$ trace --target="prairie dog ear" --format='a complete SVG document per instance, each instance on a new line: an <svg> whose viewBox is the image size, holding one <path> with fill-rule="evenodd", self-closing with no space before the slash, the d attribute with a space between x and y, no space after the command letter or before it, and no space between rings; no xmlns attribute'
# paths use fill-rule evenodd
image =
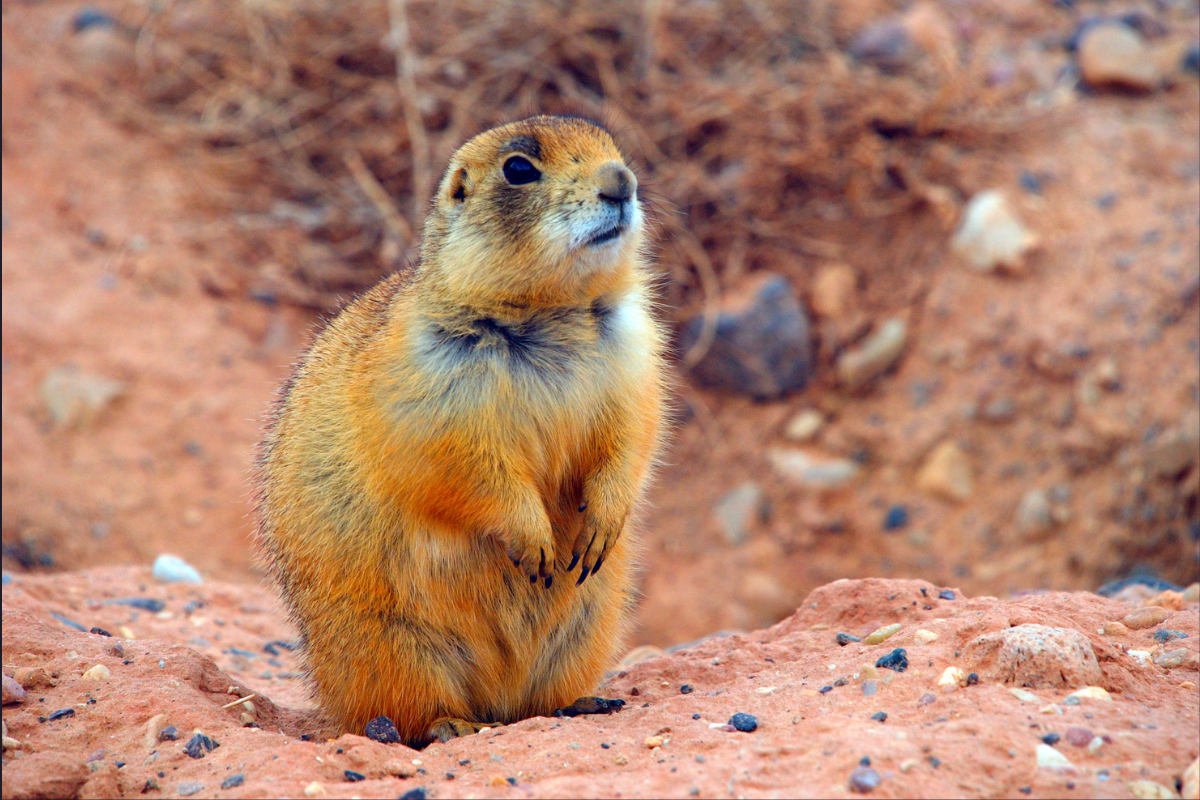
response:
<svg viewBox="0 0 1200 800"><path fill-rule="evenodd" d="M460 167L452 172L448 177L446 184L445 195L446 200L451 206L455 206L463 202L472 191L473 187L467 167Z"/></svg>

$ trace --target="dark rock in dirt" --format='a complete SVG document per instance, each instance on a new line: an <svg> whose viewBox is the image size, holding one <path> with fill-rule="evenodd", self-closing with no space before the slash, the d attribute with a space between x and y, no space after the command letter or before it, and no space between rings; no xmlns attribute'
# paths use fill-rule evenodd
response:
<svg viewBox="0 0 1200 800"><path fill-rule="evenodd" d="M880 722L885 722L888 717L887 712L880 711L871 715L870 719Z"/></svg>
<svg viewBox="0 0 1200 800"><path fill-rule="evenodd" d="M174 741L178 739L179 735L178 729L174 726L167 726L160 731L157 737L159 741Z"/></svg>
<svg viewBox="0 0 1200 800"><path fill-rule="evenodd" d="M1187 638L1187 634L1179 631L1167 629L1161 629L1154 632L1152 638L1160 643L1166 643L1175 639Z"/></svg>
<svg viewBox="0 0 1200 800"><path fill-rule="evenodd" d="M219 747L219 742L201 733L196 733L188 742L184 748L184 752L190 757L194 759L204 758L207 753L212 751Z"/></svg>
<svg viewBox="0 0 1200 800"><path fill-rule="evenodd" d="M874 769L868 766L861 765L853 770L849 779L849 788L856 793L867 793L872 791L880 785L881 778L878 772Z"/></svg>
<svg viewBox="0 0 1200 800"><path fill-rule="evenodd" d="M392 720L385 716L378 716L367 723L365 727L365 735L370 739L384 743L399 743L400 741L398 730Z"/></svg>
<svg viewBox="0 0 1200 800"><path fill-rule="evenodd" d="M733 714L727 723L738 731L747 733L755 731L759 725L756 716L741 712Z"/></svg>
<svg viewBox="0 0 1200 800"><path fill-rule="evenodd" d="M896 648L889 653L879 658L875 663L876 668L883 668L892 670L896 672L904 672L909 666L905 648Z"/></svg>
<svg viewBox="0 0 1200 800"><path fill-rule="evenodd" d="M853 642L862 642L861 638L843 632L837 634L836 639L837 643L841 646L845 646Z"/></svg>
<svg viewBox="0 0 1200 800"><path fill-rule="evenodd" d="M47 717L47 721L53 722L58 720L75 716L75 709L71 708L63 708L55 711Z"/></svg>
<svg viewBox="0 0 1200 800"><path fill-rule="evenodd" d="M245 778L243 774L236 774L223 780L220 786L223 791L232 788L240 786L244 783Z"/></svg>
<svg viewBox="0 0 1200 800"><path fill-rule="evenodd" d="M363 774L349 770L344 770L344 777L349 782L357 782L365 780L367 778Z"/></svg>
<svg viewBox="0 0 1200 800"><path fill-rule="evenodd" d="M116 27L118 23L111 15L94 8L85 8L78 11L72 19L72 29L77 33L95 27Z"/></svg>
<svg viewBox="0 0 1200 800"><path fill-rule="evenodd" d="M123 598L106 601L105 605L123 605L153 613L157 613L165 609L166 605L163 601L157 599L151 598L131 597L133 598Z"/></svg>
<svg viewBox="0 0 1200 800"><path fill-rule="evenodd" d="M772 399L803 388L810 380L814 366L809 320L786 279L778 274L766 273L752 279L738 292L728 297L714 317L711 345L692 369L692 374L704 385L737 391L759 399ZM681 348L686 353L704 337L705 319L702 312L691 316L682 326Z"/></svg>
<svg viewBox="0 0 1200 800"><path fill-rule="evenodd" d="M907 508L902 505L893 505L886 512L883 525L884 529L888 531L893 531L906 527L909 521L909 516Z"/></svg>

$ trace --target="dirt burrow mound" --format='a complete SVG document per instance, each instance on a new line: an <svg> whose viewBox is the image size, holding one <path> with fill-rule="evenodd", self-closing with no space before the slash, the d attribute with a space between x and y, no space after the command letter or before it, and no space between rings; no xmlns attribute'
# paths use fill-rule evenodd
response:
<svg viewBox="0 0 1200 800"><path fill-rule="evenodd" d="M839 581L814 590L794 614L768 630L708 639L665 655L629 656L600 690L627 703L615 716L528 720L418 751L347 733L332 739L307 700L291 648L295 634L266 591L216 582L184 587L155 585L145 569L121 568L14 579L4 590L4 797L221 796L459 797L847 795L851 790L882 796L1175 796L1198 753L1197 648L1200 626L1197 603L1174 593L1149 610L1087 593L1051 593L1000 601L912 580ZM1065 660L1003 661L1032 637Z"/></svg>

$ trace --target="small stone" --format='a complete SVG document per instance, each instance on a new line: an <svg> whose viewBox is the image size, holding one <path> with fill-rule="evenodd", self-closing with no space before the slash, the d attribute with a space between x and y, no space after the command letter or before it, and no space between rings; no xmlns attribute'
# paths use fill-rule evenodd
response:
<svg viewBox="0 0 1200 800"><path fill-rule="evenodd" d="M1149 780L1142 779L1128 783L1129 792L1138 800L1178 800L1179 796L1171 789L1161 784Z"/></svg>
<svg viewBox="0 0 1200 800"><path fill-rule="evenodd" d="M851 391L856 391L865 387L878 377L888 371L897 361L903 352L907 337L907 326L903 319L897 318L888 318L856 348L844 351L838 358L836 367L838 376L844 387Z"/></svg>
<svg viewBox="0 0 1200 800"><path fill-rule="evenodd" d="M220 746L218 742L202 733L196 732L184 747L184 752L190 757L194 759L204 758L207 754Z"/></svg>
<svg viewBox="0 0 1200 800"><path fill-rule="evenodd" d="M1002 268L1018 271L1023 269L1026 254L1038 244L1038 237L1023 224L1012 209L1006 196L1000 190L985 190L974 195L966 205L959 227L951 241L951 248L972 268L979 271L991 271Z"/></svg>
<svg viewBox="0 0 1200 800"><path fill-rule="evenodd" d="M1091 699L1111 702L1112 698L1108 691L1102 687L1092 685L1071 693L1067 698L1068 702L1072 697L1078 700L1087 699Z"/></svg>
<svg viewBox="0 0 1200 800"><path fill-rule="evenodd" d="M1151 653L1147 651L1135 650L1130 649L1126 654L1137 662L1141 666L1148 666L1152 663Z"/></svg>
<svg viewBox="0 0 1200 800"><path fill-rule="evenodd" d="M1191 763L1184 773L1181 781L1182 785L1181 796L1184 800L1200 800L1200 757Z"/></svg>
<svg viewBox="0 0 1200 800"><path fill-rule="evenodd" d="M1034 703L1039 702L1039 698L1032 693L1024 689L1018 688L1010 688L1008 691L1015 697L1023 702L1029 702Z"/></svg>
<svg viewBox="0 0 1200 800"><path fill-rule="evenodd" d="M939 678L937 684L939 686L950 686L965 687L967 684L967 673L960 668L955 666L950 666L945 669Z"/></svg>
<svg viewBox="0 0 1200 800"><path fill-rule="evenodd" d="M879 676L878 670L871 664L865 664L860 667L859 671L860 679L863 680L877 679Z"/></svg>
<svg viewBox="0 0 1200 800"><path fill-rule="evenodd" d="M1161 667L1168 669L1172 669L1181 666L1187 659L1188 651L1185 649L1176 649L1168 652L1161 653L1154 659L1154 663Z"/></svg>
<svg viewBox="0 0 1200 800"><path fill-rule="evenodd" d="M1077 630L1030 624L1023 624L980 636L969 642L963 650L963 656L969 663L982 665L978 672L991 680L1032 688L1069 686L1099 682L1103 677L1090 640Z"/></svg>
<svg viewBox="0 0 1200 800"><path fill-rule="evenodd" d="M238 787L244 784L245 777L244 774L237 774L228 777L223 780L220 786L222 790L225 790Z"/></svg>
<svg viewBox="0 0 1200 800"><path fill-rule="evenodd" d="M1185 604L1181 593L1171 590L1165 590L1147 602L1147 606L1155 606L1171 610L1181 610Z"/></svg>
<svg viewBox="0 0 1200 800"><path fill-rule="evenodd" d="M99 682L105 681L111 676L111 672L106 666L98 664L92 667L83 673L82 678L88 680Z"/></svg>
<svg viewBox="0 0 1200 800"><path fill-rule="evenodd" d="M387 744L400 742L400 736L398 730L393 722L390 718L381 715L368 722L365 727L365 735L370 739Z"/></svg>
<svg viewBox="0 0 1200 800"><path fill-rule="evenodd" d="M973 481L970 462L965 452L954 441L944 441L935 448L926 459L916 478L918 487L924 490L949 500L964 501L970 498L973 492Z"/></svg>
<svg viewBox="0 0 1200 800"><path fill-rule="evenodd" d="M627 756L622 753L618 753L614 758L614 763L619 766L623 766L629 764L629 760Z"/></svg>
<svg viewBox="0 0 1200 800"><path fill-rule="evenodd" d="M1200 601L1200 583L1192 583L1187 587L1183 593L1183 599L1185 603L1195 603Z"/></svg>
<svg viewBox="0 0 1200 800"><path fill-rule="evenodd" d="M1188 638L1187 634L1180 631L1169 629L1161 629L1154 632L1152 638L1158 642L1164 644L1173 640Z"/></svg>
<svg viewBox="0 0 1200 800"><path fill-rule="evenodd" d="M327 794L323 785L319 782L313 781L306 786L303 791L305 796L309 798L323 797Z"/></svg>
<svg viewBox="0 0 1200 800"><path fill-rule="evenodd" d="M966 686L974 686L979 684L979 675L974 672L967 673Z"/></svg>
<svg viewBox="0 0 1200 800"><path fill-rule="evenodd" d="M2 682L2 704L6 705L20 703L24 701L26 697L26 691L14 678L4 675Z"/></svg>
<svg viewBox="0 0 1200 800"><path fill-rule="evenodd" d="M41 396L56 428L61 429L91 425L107 407L124 393L125 387L120 382L80 371L73 367L64 367L50 371L41 385Z"/></svg>
<svg viewBox="0 0 1200 800"><path fill-rule="evenodd" d="M850 308L854 298L857 280L854 270L846 264L832 264L821 267L814 278L811 288L810 301L811 308L816 315L828 319L837 319L843 316Z"/></svg>
<svg viewBox="0 0 1200 800"><path fill-rule="evenodd" d="M1166 620L1170 615L1169 610L1156 606L1147 606L1135 610L1126 616L1122 621L1127 628L1137 630L1156 626Z"/></svg>
<svg viewBox="0 0 1200 800"><path fill-rule="evenodd" d="M203 580L198 571L182 559L176 556L168 554L162 554L157 557L152 568L152 574L155 579L164 583L180 583L201 584Z"/></svg>
<svg viewBox="0 0 1200 800"><path fill-rule="evenodd" d="M868 766L860 766L852 770L849 780L849 787L851 791L858 793L869 793L879 786L881 778L878 772L874 769Z"/></svg>
<svg viewBox="0 0 1200 800"><path fill-rule="evenodd" d="M400 800L427 800L427 790L423 787L417 787L406 792L400 796ZM510 777L507 781L511 787L516 785L516 780Z"/></svg>
<svg viewBox="0 0 1200 800"><path fill-rule="evenodd" d="M1104 746L1105 742L1104 738L1096 736L1088 743L1087 748L1089 755L1095 755Z"/></svg>
<svg viewBox="0 0 1200 800"><path fill-rule="evenodd" d="M178 784L176 792L182 796L190 796L201 792L204 788L204 784L196 781L189 781Z"/></svg>
<svg viewBox="0 0 1200 800"><path fill-rule="evenodd" d="M931 643L939 638L937 633L924 629L918 629L914 635L914 641L918 644L922 645Z"/></svg>
<svg viewBox="0 0 1200 800"><path fill-rule="evenodd" d="M146 724L146 730L143 742L144 746L148 749L153 749L158 743L160 734L167 725L168 718L166 714L157 714L150 719Z"/></svg>
<svg viewBox="0 0 1200 800"><path fill-rule="evenodd" d="M389 759L383 763L383 769L386 774L394 777L405 778L409 778L416 774L416 767L408 761L401 759Z"/></svg>
<svg viewBox="0 0 1200 800"><path fill-rule="evenodd" d="M1073 768L1072 763L1061 753L1051 746L1044 744L1038 744L1036 747L1036 760L1038 768L1061 769L1069 769Z"/></svg>
<svg viewBox="0 0 1200 800"><path fill-rule="evenodd" d="M901 762L900 767L901 772L906 774L919 765L920 762L917 759L911 758Z"/></svg>
<svg viewBox="0 0 1200 800"><path fill-rule="evenodd" d="M733 715L729 720L727 724L731 726L738 731L747 733L755 731L759 725L756 717L750 714L739 712Z"/></svg>
<svg viewBox="0 0 1200 800"><path fill-rule="evenodd" d="M886 531L891 531L898 530L907 526L909 521L909 516L907 508L902 505L891 505L887 511L884 518L883 526Z"/></svg>
<svg viewBox="0 0 1200 800"><path fill-rule="evenodd" d="M905 648L896 648L884 656L877 660L875 664L876 668L887 669L897 672L904 672L908 667L908 663Z"/></svg>
<svg viewBox="0 0 1200 800"><path fill-rule="evenodd" d="M47 721L52 722L67 718L74 717L75 715L75 709L71 708L63 708L54 711L47 717Z"/></svg>
<svg viewBox="0 0 1200 800"><path fill-rule="evenodd" d="M862 642L867 645L875 645L887 640L900 631L902 627L901 623L897 623L882 627L870 633Z"/></svg>
<svg viewBox="0 0 1200 800"><path fill-rule="evenodd" d="M161 741L176 741L179 737L179 731L174 725L165 726L158 735L158 739Z"/></svg>
<svg viewBox="0 0 1200 800"><path fill-rule="evenodd" d="M920 707L934 703L937 699L935 695L931 693L924 693L917 699L917 706Z"/></svg>
<svg viewBox="0 0 1200 800"><path fill-rule="evenodd" d="M799 412L790 419L784 430L784 437L790 440L800 442L807 442L815 438L825 422L824 416L818 411L814 409L806 409Z"/></svg>
<svg viewBox="0 0 1200 800"><path fill-rule="evenodd" d="M684 322L681 333L682 350L686 355L697 345L702 346L708 330L712 332L710 344L690 370L701 384L738 391L758 399L775 399L789 392L801 389L810 381L814 364L809 322L785 277L771 273L760 273L751 277L736 291L726 296L709 329L706 325L704 312L697 313Z"/></svg>
<svg viewBox="0 0 1200 800"><path fill-rule="evenodd" d="M658 735L657 735L647 737L644 741L644 745L648 748L652 749L660 747L666 742L665 737Z"/></svg>
<svg viewBox="0 0 1200 800"><path fill-rule="evenodd" d="M1122 23L1113 21L1095 25L1083 33L1080 39L1076 57L1081 76L1085 82L1094 87L1114 87L1142 91L1152 91L1161 83L1161 76L1153 58L1142 37L1138 32Z"/></svg>
<svg viewBox="0 0 1200 800"><path fill-rule="evenodd" d="M1113 636L1122 636L1127 635L1130 631L1128 627L1122 623L1117 621L1107 621L1102 624L1100 631L1102 635Z"/></svg>
<svg viewBox="0 0 1200 800"><path fill-rule="evenodd" d="M1055 732L1051 732L1042 737L1042 741L1044 744L1052 746L1061 740L1061 736Z"/></svg>
<svg viewBox="0 0 1200 800"><path fill-rule="evenodd" d="M859 475L860 467L855 462L847 459L834 459L814 457L803 451L792 449L772 449L767 452L767 457L775 471L783 477L801 486L817 490L833 490L843 487Z"/></svg>
<svg viewBox="0 0 1200 800"><path fill-rule="evenodd" d="M694 691L694 687L690 684L684 684L680 686L680 694L690 694Z"/></svg>
<svg viewBox="0 0 1200 800"><path fill-rule="evenodd" d="M864 681L861 688L864 696L874 696L878 691L878 684L876 680L872 679Z"/></svg>
<svg viewBox="0 0 1200 800"><path fill-rule="evenodd" d="M356 772L347 769L343 771L344 778L348 782L357 782L365 780L366 776L361 773ZM452 774L451 773L447 773L448 777Z"/></svg>
<svg viewBox="0 0 1200 800"><path fill-rule="evenodd" d="M1065 740L1072 745L1076 747L1086 747L1093 737L1093 734L1089 729L1077 726L1072 726L1067 729L1064 735Z"/></svg>
<svg viewBox="0 0 1200 800"><path fill-rule="evenodd" d="M861 639L850 634L842 632L837 634L836 639L838 645L845 646L853 642L861 642Z"/></svg>
<svg viewBox="0 0 1200 800"><path fill-rule="evenodd" d="M1016 519L1019 529L1027 535L1038 535L1050 531L1054 523L1051 511L1051 505L1046 492L1040 489L1030 489L1023 495L1016 512Z"/></svg>
<svg viewBox="0 0 1200 800"><path fill-rule="evenodd" d="M762 490L757 483L751 481L744 483L727 493L716 502L714 509L715 515L728 543L735 546L742 543L746 538L750 529L757 523L763 522L766 509Z"/></svg>
<svg viewBox="0 0 1200 800"><path fill-rule="evenodd" d="M952 591L947 589L939 590L938 598L944 600L951 600L951 601L956 599L955 593Z"/></svg>
<svg viewBox="0 0 1200 800"><path fill-rule="evenodd" d="M888 716L886 712L881 711L875 713L871 715L870 719L880 722L885 722Z"/></svg>

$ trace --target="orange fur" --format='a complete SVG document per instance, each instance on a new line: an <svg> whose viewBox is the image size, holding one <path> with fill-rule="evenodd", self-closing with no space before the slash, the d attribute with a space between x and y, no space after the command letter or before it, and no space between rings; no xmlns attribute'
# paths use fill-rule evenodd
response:
<svg viewBox="0 0 1200 800"><path fill-rule="evenodd" d="M538 117L484 132L453 156L426 225L422 261L405 275L391 275L352 303L322 332L283 390L259 458L259 540L302 635L306 663L322 706L345 729L357 732L376 715L389 715L409 744L427 742L439 717L500 724L553 711L592 691L619 648L631 602L634 547L627 529L661 441L663 334L651 315L636 194L630 205L613 200L633 179L607 132L580 119ZM532 184L510 185L503 165L516 152L542 172ZM600 244L603 227L627 218L624 232Z"/></svg>

